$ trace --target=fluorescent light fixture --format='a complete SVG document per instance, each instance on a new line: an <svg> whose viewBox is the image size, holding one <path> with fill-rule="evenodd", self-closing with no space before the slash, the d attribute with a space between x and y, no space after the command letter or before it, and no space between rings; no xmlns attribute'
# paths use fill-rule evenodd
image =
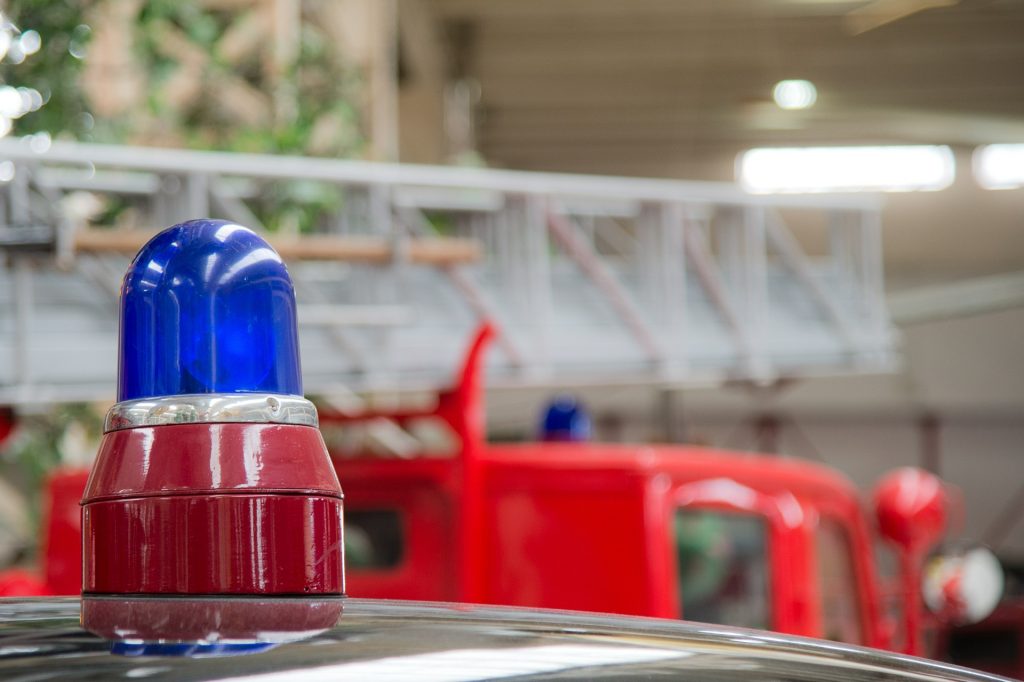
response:
<svg viewBox="0 0 1024 682"><path fill-rule="evenodd" d="M773 91L773 99L780 108L787 110L798 110L810 108L816 102L817 92L814 84L806 80L782 80L775 85Z"/></svg>
<svg viewBox="0 0 1024 682"><path fill-rule="evenodd" d="M1024 144L993 144L977 148L973 155L973 169L976 180L983 188L992 190L1017 188L1024 187Z"/></svg>
<svg viewBox="0 0 1024 682"><path fill-rule="evenodd" d="M952 183L955 175L955 159L948 146L864 146L856 147L757 148L741 153L737 163L737 174L740 182L747 190L756 193L785 193L933 191L944 189Z"/></svg>

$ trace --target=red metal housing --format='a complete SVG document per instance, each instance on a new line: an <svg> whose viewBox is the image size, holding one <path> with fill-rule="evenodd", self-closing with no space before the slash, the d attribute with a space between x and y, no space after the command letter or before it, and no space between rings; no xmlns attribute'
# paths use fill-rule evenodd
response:
<svg viewBox="0 0 1024 682"><path fill-rule="evenodd" d="M296 425L226 423L166 425L128 429L106 433L82 500L83 592L89 594L150 594L337 595L344 594L342 492L317 428Z"/></svg>

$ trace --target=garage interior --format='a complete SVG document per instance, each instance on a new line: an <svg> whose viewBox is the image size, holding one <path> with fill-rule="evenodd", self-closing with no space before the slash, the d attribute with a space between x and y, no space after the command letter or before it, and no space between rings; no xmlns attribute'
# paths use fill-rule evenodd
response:
<svg viewBox="0 0 1024 682"><path fill-rule="evenodd" d="M726 449L755 450L826 463L844 472L865 492L884 471L906 464L931 469L963 491L966 518L959 537L991 546L1009 568L1024 572L1024 482L1019 461L1024 434L1024 364L1019 359L1024 330L1024 189L984 190L974 175L976 149L985 145L1024 143L1024 4L1013 0L610 0L344 0L333 9L349 18L339 31L366 75L369 143L364 157L375 161L695 182L736 183L739 155L758 147L948 145L957 168L950 186L936 190L882 194L880 218L886 306L895 331L893 364L867 370L758 377L591 382L575 386L551 380L493 382L487 396L489 433L496 441L534 438L542 408L557 391L572 391L593 414L598 438L609 441L698 443ZM6 402L31 414L54 395L20 393L17 343L4 340ZM772 98L777 82L796 79L813 83L817 100L805 109L784 110ZM0 292L0 321L15 334L17 269L7 269ZM811 255L824 249L820 220L790 224L794 238ZM464 338L438 349L445 372L454 368ZM99 269L109 296L119 274ZM859 201L864 195L851 195L821 201ZM403 317L385 323L400 334ZM82 392L81 399L102 400L105 396ZM78 445L83 462L91 444ZM49 153L65 153L58 139Z"/></svg>

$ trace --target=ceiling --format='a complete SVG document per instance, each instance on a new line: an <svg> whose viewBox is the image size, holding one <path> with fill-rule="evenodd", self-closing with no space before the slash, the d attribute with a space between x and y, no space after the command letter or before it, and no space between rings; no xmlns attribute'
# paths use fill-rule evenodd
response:
<svg viewBox="0 0 1024 682"><path fill-rule="evenodd" d="M457 67L481 84L480 146L488 158L501 165L601 169L607 172L684 154L697 158L755 144L902 142L971 144L1024 139L1024 3L1014 0L964 0L950 6L926 9L859 34L851 34L850 12L872 6L928 4L896 0L849 2L830 0L633 0L627 3L604 0L434 0L448 27ZM771 101L772 88L780 79L807 78L818 87L818 104L805 112L781 111Z"/></svg>
<svg viewBox="0 0 1024 682"><path fill-rule="evenodd" d="M1024 2L1015 0L677 0L432 0L431 6L442 27L452 75L479 83L477 147L490 165L523 169L733 181L736 155L750 146L842 144L951 144L957 155L958 179L952 188L938 193L891 195L884 217L887 272L897 288L1024 270L1024 237L1019 233L1024 191L990 192L979 189L970 175L971 151L979 143L1024 141ZM772 88L780 79L808 79L818 87L818 102L806 111L782 111L772 101ZM859 33L852 19L877 10L889 22ZM926 7L899 18L901 12Z"/></svg>

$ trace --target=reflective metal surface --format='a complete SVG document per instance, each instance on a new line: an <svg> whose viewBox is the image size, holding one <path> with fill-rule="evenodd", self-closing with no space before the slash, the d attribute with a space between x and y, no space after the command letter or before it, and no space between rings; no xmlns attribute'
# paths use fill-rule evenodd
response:
<svg viewBox="0 0 1024 682"><path fill-rule="evenodd" d="M303 397L272 394L245 393L240 394L194 394L126 401L115 404L107 413L104 428L105 432L145 426L192 423L277 423L318 427L317 408Z"/></svg>
<svg viewBox="0 0 1024 682"><path fill-rule="evenodd" d="M147 651L137 639L116 644L80 629L78 600L0 600L0 679L38 682L57 679L242 680L273 682L280 680L425 680L436 682L502 679L555 680L629 680L638 679L815 681L826 680L938 680L975 681L1004 679L944 664L845 645L762 632L663 620L599 616L559 612L407 602L348 600L335 625L305 639L250 651L244 656L136 655ZM196 649L166 647L152 651L187 653Z"/></svg>

